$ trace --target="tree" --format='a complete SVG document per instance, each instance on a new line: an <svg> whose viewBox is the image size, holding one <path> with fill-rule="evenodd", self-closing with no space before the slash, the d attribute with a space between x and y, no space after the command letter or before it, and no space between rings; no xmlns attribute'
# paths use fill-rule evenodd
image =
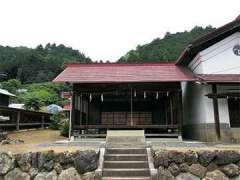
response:
<svg viewBox="0 0 240 180"><path fill-rule="evenodd" d="M0 87L7 90L12 93L15 94L17 90L18 89L22 86L21 82L19 80L15 79L10 79L10 80L2 82L1 82L0 86L1 85Z"/></svg>
<svg viewBox="0 0 240 180"><path fill-rule="evenodd" d="M213 30L215 29L210 26L207 26L206 28L195 26L192 30L188 32L188 31L173 33L167 32L164 37L165 38L157 38L155 39L151 42L147 44L142 45L138 45L135 50L131 50L128 52L117 61L120 63L126 63L147 62L160 62L158 61L164 62L175 61L177 57L185 46L190 42L196 38Z"/></svg>

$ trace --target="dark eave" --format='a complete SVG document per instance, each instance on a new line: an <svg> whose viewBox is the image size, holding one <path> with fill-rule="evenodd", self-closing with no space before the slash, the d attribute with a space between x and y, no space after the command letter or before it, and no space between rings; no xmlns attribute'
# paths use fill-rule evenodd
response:
<svg viewBox="0 0 240 180"><path fill-rule="evenodd" d="M233 21L223 26L222 26L211 32L198 38L190 43L182 52L177 59L176 64L181 65L187 66L191 61L197 54L199 52L207 48L220 41L234 33L240 31L240 18L238 18Z"/></svg>

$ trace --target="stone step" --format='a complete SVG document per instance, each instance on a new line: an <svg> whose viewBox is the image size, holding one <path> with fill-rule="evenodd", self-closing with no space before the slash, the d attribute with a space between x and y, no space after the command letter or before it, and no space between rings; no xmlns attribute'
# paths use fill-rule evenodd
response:
<svg viewBox="0 0 240 180"><path fill-rule="evenodd" d="M106 177L131 177L146 176L150 176L150 172L149 168L130 169L122 169L124 168L116 169L104 168L103 171L103 176Z"/></svg>
<svg viewBox="0 0 240 180"><path fill-rule="evenodd" d="M148 159L146 154L105 154L104 159L104 161L147 161Z"/></svg>
<svg viewBox="0 0 240 180"><path fill-rule="evenodd" d="M140 176L136 177L102 177L102 180L148 180L152 179L148 176Z"/></svg>
<svg viewBox="0 0 240 180"><path fill-rule="evenodd" d="M106 154L146 154L146 148L109 148L107 149L106 150Z"/></svg>
<svg viewBox="0 0 240 180"><path fill-rule="evenodd" d="M121 168L149 168L148 161L106 161L105 160L104 165L103 167L106 168L116 168L120 169Z"/></svg>

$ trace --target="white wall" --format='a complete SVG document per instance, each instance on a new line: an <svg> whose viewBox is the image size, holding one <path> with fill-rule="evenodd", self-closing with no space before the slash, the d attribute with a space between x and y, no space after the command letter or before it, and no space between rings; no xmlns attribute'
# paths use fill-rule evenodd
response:
<svg viewBox="0 0 240 180"><path fill-rule="evenodd" d="M199 74L240 74L240 56L236 56L233 52L233 48L236 44L240 44L240 32L237 32L228 37L221 41L202 51L198 53L191 63L190 62L189 67L194 73Z"/></svg>
<svg viewBox="0 0 240 180"><path fill-rule="evenodd" d="M199 124L210 123L214 123L214 114L212 100L205 96L207 94L211 92L211 87L210 85L206 85L198 84L194 82L184 82L182 83L183 103L183 109L184 119L183 123L184 125L189 124Z"/></svg>

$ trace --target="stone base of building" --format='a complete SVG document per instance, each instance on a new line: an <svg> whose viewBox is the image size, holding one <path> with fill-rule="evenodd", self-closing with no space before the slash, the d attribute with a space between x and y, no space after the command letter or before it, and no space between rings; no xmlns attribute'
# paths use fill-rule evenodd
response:
<svg viewBox="0 0 240 180"><path fill-rule="evenodd" d="M210 123L206 124L198 124L184 125L183 128L183 138L197 140L208 142L216 142L218 141L216 132L215 125L214 123ZM225 124L221 123L223 124L220 124L220 132L221 136L220 141L225 142L233 142L235 143L240 142L240 128L230 128L229 124L224 123Z"/></svg>

